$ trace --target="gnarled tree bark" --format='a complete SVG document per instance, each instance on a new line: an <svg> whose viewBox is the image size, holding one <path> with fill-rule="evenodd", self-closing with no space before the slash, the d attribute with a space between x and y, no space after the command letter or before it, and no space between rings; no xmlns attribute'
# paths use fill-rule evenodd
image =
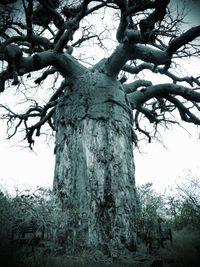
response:
<svg viewBox="0 0 200 267"><path fill-rule="evenodd" d="M78 79L72 82L66 90L57 107L55 116L56 132L56 164L54 182L54 189L62 203L63 210L67 219L67 225L65 234L66 240L67 250L73 253L87 251L100 251L109 256L118 256L128 250L132 251L135 249L137 210L137 198L135 188L134 166L133 162L132 129L132 113L121 84L105 75L104 73L88 71Z"/></svg>

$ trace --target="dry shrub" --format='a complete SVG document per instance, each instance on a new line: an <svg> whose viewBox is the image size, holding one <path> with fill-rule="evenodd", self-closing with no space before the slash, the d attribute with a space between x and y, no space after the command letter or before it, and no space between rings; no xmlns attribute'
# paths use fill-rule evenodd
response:
<svg viewBox="0 0 200 267"><path fill-rule="evenodd" d="M173 233L173 247L170 249L168 248L161 251L162 256L165 262L170 264L170 266L185 267L199 267L200 259L200 232L194 229L187 227Z"/></svg>

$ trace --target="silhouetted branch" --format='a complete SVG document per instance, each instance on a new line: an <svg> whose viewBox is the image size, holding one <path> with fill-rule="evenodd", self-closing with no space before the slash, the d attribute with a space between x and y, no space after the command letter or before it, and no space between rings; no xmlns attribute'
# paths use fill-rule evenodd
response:
<svg viewBox="0 0 200 267"><path fill-rule="evenodd" d="M7 120L8 130L9 132L10 126L9 126L11 123L12 129L14 124L14 131L10 134L8 136L9 139L14 136L22 125L24 126L24 129L26 133L26 138L28 142L31 149L34 143L34 135L36 136L40 136L41 127L47 123L48 123L51 129L54 130L54 125L52 120L55 109L58 99L63 92L65 88L67 82L63 82L61 85L51 97L48 102L47 104L42 107L35 103L35 105L30 107L27 111L21 114L19 114L13 111L8 107L4 105L0 105L0 109L1 108L8 112L7 113L2 115L0 119ZM29 121L33 118L39 118L39 121L30 126L29 125Z"/></svg>
<svg viewBox="0 0 200 267"><path fill-rule="evenodd" d="M132 92L136 91L139 87L143 86L147 87L152 85L152 82L147 80L135 80L137 81L128 84L124 84L123 87L126 94L132 93Z"/></svg>
<svg viewBox="0 0 200 267"><path fill-rule="evenodd" d="M198 125L200 125L200 121L199 117L198 117L193 113L191 112L189 108L185 107L183 103L182 103L176 98L174 96L169 95L165 97L167 98L166 99L175 105L176 108L178 109L181 119L186 122L191 123Z"/></svg>
<svg viewBox="0 0 200 267"><path fill-rule="evenodd" d="M166 83L165 84L161 84L150 86L139 91L134 92L130 94L128 94L128 97L133 109L136 108L145 102L152 98L157 97L164 97L164 99L166 95L177 95L181 96L187 100L191 101L200 102L200 93L199 93L193 89L178 85L174 84Z"/></svg>
<svg viewBox="0 0 200 267"><path fill-rule="evenodd" d="M139 115L140 113L137 109L135 116L135 124L136 130L137 130L143 134L148 138L148 142L151 143L151 138L150 133L140 127L139 120Z"/></svg>
<svg viewBox="0 0 200 267"><path fill-rule="evenodd" d="M41 76L34 81L36 82L34 83L39 84L44 80L50 75L54 74L56 71L56 70L53 66L52 68L48 70L43 72Z"/></svg>
<svg viewBox="0 0 200 267"><path fill-rule="evenodd" d="M180 48L189 43L198 37L200 37L200 26L197 26L190 29L178 37L174 38L170 43L168 48L167 49L168 54L171 56Z"/></svg>

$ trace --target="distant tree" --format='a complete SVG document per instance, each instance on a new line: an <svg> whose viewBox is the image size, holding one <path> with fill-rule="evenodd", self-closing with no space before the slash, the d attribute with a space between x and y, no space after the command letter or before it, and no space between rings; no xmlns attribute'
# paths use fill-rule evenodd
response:
<svg viewBox="0 0 200 267"><path fill-rule="evenodd" d="M199 46L200 26L193 27L185 26L183 13L175 10L169 0L161 0L123 1L119 0L99 1L64 1L52 0L44 1L22 0L12 4L3 3L0 7L0 59L2 63L2 71L0 75L0 92L5 94L13 91L18 98L20 103L18 112L4 104L0 106L5 112L1 117L7 121L9 138L23 129L30 148L34 145L35 137L47 132L46 123L55 133L55 149L56 159L53 189L60 201L66 224L65 243L73 255L88 252L91 256L98 251L102 256L117 257L134 250L137 230L138 206L135 183L133 153L133 143L137 144L137 136L141 133L145 135L150 143L159 126L166 126L171 123L177 123L177 111L183 121L199 125L200 77L183 76L175 70L179 61L199 55ZM141 79L148 72L158 76L157 81ZM114 32L116 37L111 46L108 40ZM169 82L161 83L161 73ZM45 93L38 95L43 90L41 86L47 89ZM99 61L98 52L104 53ZM151 126L148 130L146 122ZM22 104L22 95L25 111Z"/></svg>
<svg viewBox="0 0 200 267"><path fill-rule="evenodd" d="M151 246L153 241L159 238L159 228L160 222L165 222L166 218L166 214L165 197L162 195L157 193L153 188L153 184L151 183L147 183L142 185L137 188L137 192L139 205L138 211L139 209L138 224L138 233L140 242L144 243L145 241L146 245Z"/></svg>
<svg viewBox="0 0 200 267"><path fill-rule="evenodd" d="M173 224L176 229L181 229L185 227L195 228L193 229L199 230L200 212L200 180L194 177L191 177L187 179L183 179L182 183L180 183L177 187L177 193L173 196L168 197L168 212L171 216L171 220Z"/></svg>
<svg viewBox="0 0 200 267"><path fill-rule="evenodd" d="M13 215L11 205L10 197L4 192L0 190L0 250L3 251L1 250L5 247L4 246L8 245L11 231L11 223L12 225L11 219ZM1 256L1 252L0 254Z"/></svg>
<svg viewBox="0 0 200 267"><path fill-rule="evenodd" d="M139 202L140 204L140 209L144 215L145 216L154 218L156 216L164 216L164 205L165 207L164 197L160 194L155 191L152 183L147 183L142 185L137 188Z"/></svg>

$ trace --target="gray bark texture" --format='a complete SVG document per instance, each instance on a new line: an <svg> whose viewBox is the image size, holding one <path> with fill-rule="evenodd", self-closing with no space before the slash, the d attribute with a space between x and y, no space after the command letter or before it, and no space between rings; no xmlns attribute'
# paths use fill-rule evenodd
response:
<svg viewBox="0 0 200 267"><path fill-rule="evenodd" d="M137 200L135 187L134 166L133 160L132 117L130 106L125 96L122 86L119 82L96 70L89 70L83 75L72 81L66 82L66 90L57 107L55 116L56 134L56 149L55 147L56 158L54 184L54 190L58 195L62 203L64 223L66 226L64 233L64 240L67 250L74 254L84 252L89 252L91 256L96 250L109 257L119 257L120 254L135 250L137 210Z"/></svg>

